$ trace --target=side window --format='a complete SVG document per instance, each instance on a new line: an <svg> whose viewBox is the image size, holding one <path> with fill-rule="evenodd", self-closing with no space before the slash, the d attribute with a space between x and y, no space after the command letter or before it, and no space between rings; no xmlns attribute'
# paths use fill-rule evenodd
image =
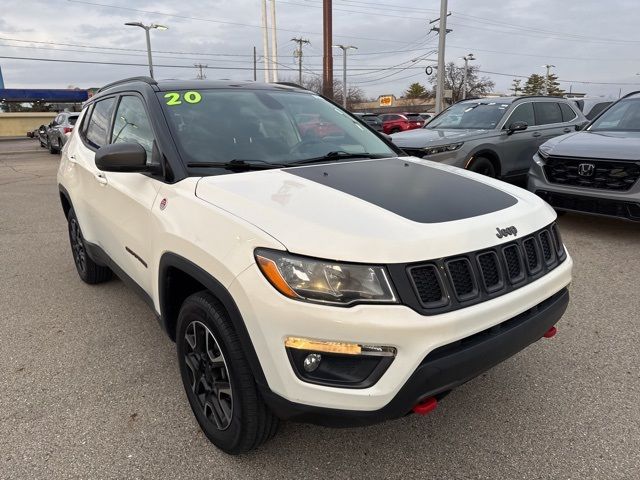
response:
<svg viewBox="0 0 640 480"><path fill-rule="evenodd" d="M138 143L147 151L147 163L150 163L151 159L154 137L152 129L142 100L136 96L123 96L120 101L116 113L112 135L111 143Z"/></svg>
<svg viewBox="0 0 640 480"><path fill-rule="evenodd" d="M534 108L536 121L536 125L545 125L549 124L562 123L562 114L558 103L554 102L534 102Z"/></svg>
<svg viewBox="0 0 640 480"><path fill-rule="evenodd" d="M115 98L111 97L104 100L97 101L94 106L87 129L86 138L90 143L97 147L101 147L107 143L107 133L109 129L111 117L114 105Z"/></svg>
<svg viewBox="0 0 640 480"><path fill-rule="evenodd" d="M519 105L514 109L511 115L505 125L506 128L511 124L517 122L525 122L529 126L535 126L535 119L533 105L530 101Z"/></svg>
<svg viewBox="0 0 640 480"><path fill-rule="evenodd" d="M565 103L559 103L559 105L561 109L562 114L562 118L564 122L568 122L574 120L577 116L573 109L567 104Z"/></svg>

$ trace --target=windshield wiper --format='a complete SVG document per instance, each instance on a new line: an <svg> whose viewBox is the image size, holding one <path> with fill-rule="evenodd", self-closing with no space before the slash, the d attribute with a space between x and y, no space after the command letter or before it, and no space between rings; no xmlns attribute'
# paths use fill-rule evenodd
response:
<svg viewBox="0 0 640 480"><path fill-rule="evenodd" d="M250 160L240 159L234 159L228 162L191 162L187 164L188 167L193 168L223 168L232 169L255 170L263 170L287 167L288 165L281 163L271 163L263 160L255 159Z"/></svg>
<svg viewBox="0 0 640 480"><path fill-rule="evenodd" d="M350 153L342 151L332 151L322 156L305 159L292 162L287 164L288 166L295 165L301 165L315 163L319 163L334 160L342 160L359 158L366 159L388 158L384 155L367 153L368 152L360 153Z"/></svg>

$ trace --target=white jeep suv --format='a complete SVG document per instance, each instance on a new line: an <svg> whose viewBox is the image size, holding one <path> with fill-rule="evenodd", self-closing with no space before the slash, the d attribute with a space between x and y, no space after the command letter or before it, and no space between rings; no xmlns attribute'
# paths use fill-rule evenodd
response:
<svg viewBox="0 0 640 480"><path fill-rule="evenodd" d="M92 285L108 280L113 272L144 297L175 344L186 395L200 426L211 441L226 452L239 453L255 448L275 434L280 418L337 426L359 426L432 410L448 392L544 336L551 336L567 305L572 262L561 241L552 208L530 192L468 171L406 156L398 148L353 115L316 94L293 86L239 82L179 81L158 82L144 76L107 85L86 103L76 128L63 150L58 176L61 202L68 222L72 254L81 279Z"/></svg>

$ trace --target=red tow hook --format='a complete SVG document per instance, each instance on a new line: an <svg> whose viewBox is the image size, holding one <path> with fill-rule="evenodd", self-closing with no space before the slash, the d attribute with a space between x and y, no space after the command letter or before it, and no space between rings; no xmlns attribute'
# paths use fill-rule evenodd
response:
<svg viewBox="0 0 640 480"><path fill-rule="evenodd" d="M426 415L432 411L437 407L438 403L437 399L434 397L428 397L413 407L412 410L415 413L419 415Z"/></svg>
<svg viewBox="0 0 640 480"><path fill-rule="evenodd" d="M543 337L546 338L551 338L555 336L557 332L557 328L555 326L552 326L544 333Z"/></svg>

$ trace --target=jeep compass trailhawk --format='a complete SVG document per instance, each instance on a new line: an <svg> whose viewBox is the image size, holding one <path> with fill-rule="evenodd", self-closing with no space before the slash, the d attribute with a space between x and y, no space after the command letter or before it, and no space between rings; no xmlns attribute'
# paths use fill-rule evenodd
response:
<svg viewBox="0 0 640 480"><path fill-rule="evenodd" d="M156 82L143 76L104 86L84 107L78 125L63 150L58 177L62 206L68 222L72 254L80 278L91 285L105 281L115 273L145 298L176 345L182 381L191 407L207 438L229 454L253 449L274 435L282 418L336 426L359 426L432 410L448 392L544 336L551 336L567 305L572 262L560 238L553 210L535 194L471 172L407 156L358 118L312 92L286 85L242 82L176 81ZM301 128L300 123L313 116L331 129Z"/></svg>

